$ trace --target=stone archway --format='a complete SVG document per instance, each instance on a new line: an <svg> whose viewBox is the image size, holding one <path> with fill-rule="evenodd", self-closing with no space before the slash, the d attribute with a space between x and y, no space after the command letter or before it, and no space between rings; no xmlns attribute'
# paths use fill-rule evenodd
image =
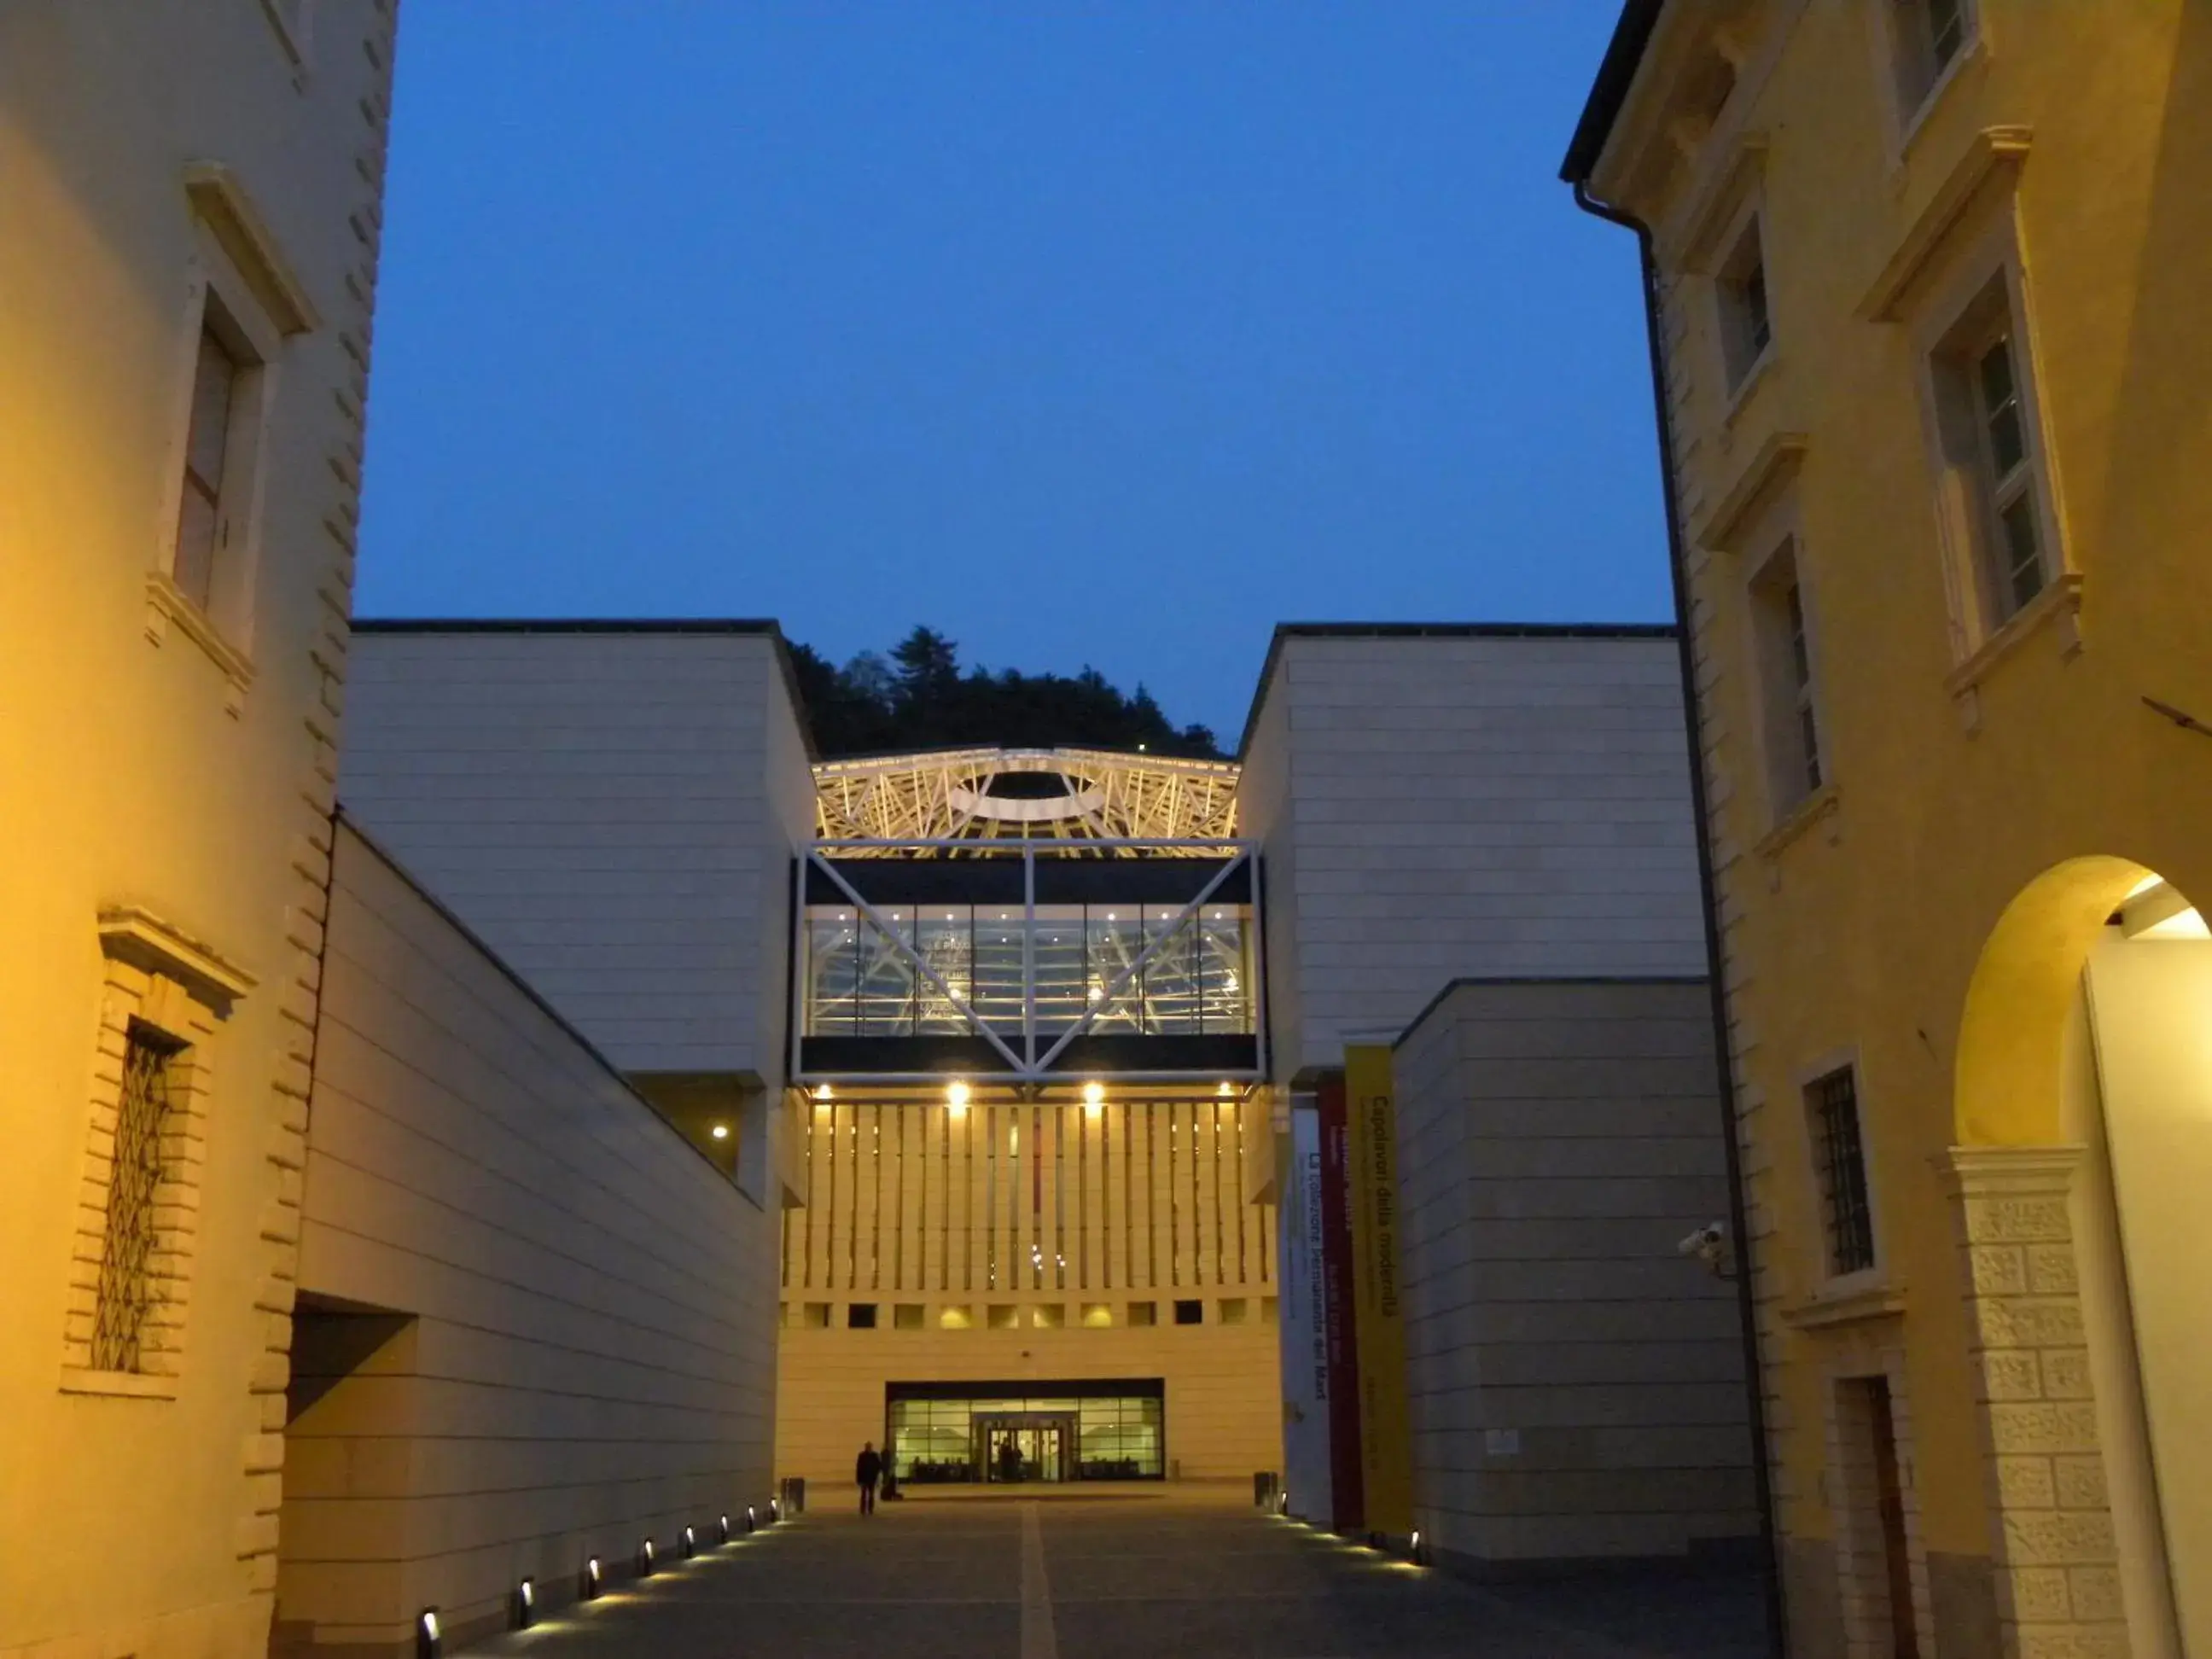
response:
<svg viewBox="0 0 2212 1659"><path fill-rule="evenodd" d="M2108 1453L2127 1461L2135 1448L2106 1445L2114 1401L2098 1400L2098 1376L2135 1388L2135 1358L2124 1311L2093 1331L2083 1292L2084 1211L2111 1216L2109 1182L2100 1144L2089 1146L2068 1104L2069 1068L2096 1062L2069 1049L2088 1040L2082 1024L2084 970L2109 921L2154 876L2145 866L2118 857L2072 859L2045 872L2017 894L1994 927L1977 963L1961 1017L1954 1084L1954 1140L1947 1172L1966 1297L1966 1337L1975 1383L2004 1651L2022 1659L2045 1655L2146 1656L2170 1651L2169 1639L2143 1630L2130 1637ZM2126 1354L2102 1352L2124 1340Z"/></svg>

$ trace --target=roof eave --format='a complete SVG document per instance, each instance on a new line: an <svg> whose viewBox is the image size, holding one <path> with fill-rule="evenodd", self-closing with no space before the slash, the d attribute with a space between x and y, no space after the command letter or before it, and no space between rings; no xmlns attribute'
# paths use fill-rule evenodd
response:
<svg viewBox="0 0 2212 1659"><path fill-rule="evenodd" d="M1626 0L1561 165L1559 177L1571 185L1587 185L1594 174L1628 95L1663 7L1664 0Z"/></svg>

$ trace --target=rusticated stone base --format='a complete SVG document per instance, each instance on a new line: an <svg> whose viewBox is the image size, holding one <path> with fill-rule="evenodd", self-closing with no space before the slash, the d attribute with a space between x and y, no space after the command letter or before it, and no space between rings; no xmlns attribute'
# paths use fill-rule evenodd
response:
<svg viewBox="0 0 2212 1659"><path fill-rule="evenodd" d="M1829 1540L1804 1537L1784 1537L1780 1543L1790 1659L1847 1659L1838 1567L1834 1546Z"/></svg>
<svg viewBox="0 0 2212 1659"><path fill-rule="evenodd" d="M2067 1194L2081 1155L2079 1147L1953 1148L1948 1171L1966 1284L1969 1342L1981 1419L1986 1487L1996 1531L1993 1541L1996 1611L2003 1651L2020 1659L2126 1659L2129 1645L2079 1293Z"/></svg>

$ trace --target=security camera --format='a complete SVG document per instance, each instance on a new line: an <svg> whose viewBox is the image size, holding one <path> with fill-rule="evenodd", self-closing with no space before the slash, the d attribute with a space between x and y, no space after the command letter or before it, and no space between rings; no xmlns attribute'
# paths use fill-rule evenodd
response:
<svg viewBox="0 0 2212 1659"><path fill-rule="evenodd" d="M1730 1278L1727 1237L1720 1223L1714 1222L1698 1229L1680 1240L1676 1247L1680 1255L1697 1260L1717 1278Z"/></svg>

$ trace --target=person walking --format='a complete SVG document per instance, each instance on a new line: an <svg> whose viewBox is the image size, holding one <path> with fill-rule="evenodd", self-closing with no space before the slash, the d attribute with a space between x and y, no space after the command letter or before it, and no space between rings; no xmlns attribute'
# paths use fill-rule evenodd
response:
<svg viewBox="0 0 2212 1659"><path fill-rule="evenodd" d="M860 1490L860 1509L863 1516L874 1513L878 1483L883 1473L884 1461L870 1442L866 1442L856 1461L855 1478Z"/></svg>

